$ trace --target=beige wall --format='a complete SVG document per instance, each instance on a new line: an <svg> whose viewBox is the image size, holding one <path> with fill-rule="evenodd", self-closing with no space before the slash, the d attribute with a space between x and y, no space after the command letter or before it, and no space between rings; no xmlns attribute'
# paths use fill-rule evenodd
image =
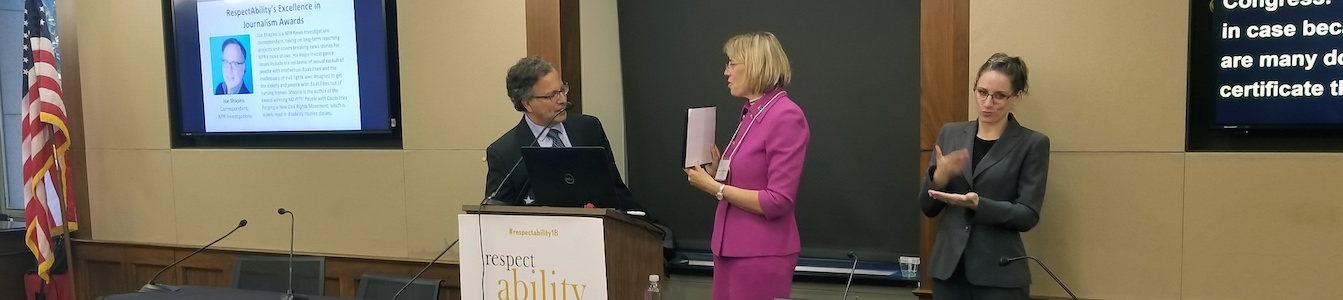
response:
<svg viewBox="0 0 1343 300"><path fill-rule="evenodd" d="M483 194L484 148L519 120L501 88L505 70L525 54L525 1L467 0L398 2L399 21L404 150L175 150L170 147L162 31L161 0L108 1L79 0L78 35L87 138L90 210L95 239L202 245L224 233L240 219L249 219L249 225L218 246L275 250L287 249L289 219L274 213L280 206L297 212L296 251L395 257L430 258L456 238L456 217L461 205L476 203ZM618 116L604 116L607 128L623 128Z"/></svg>
<svg viewBox="0 0 1343 300"><path fill-rule="evenodd" d="M1329 181L1343 163L1343 154L1184 153L1185 87L1188 5L1185 1L1154 0L1132 1L1019 1L971 0L970 77L994 51L1023 57L1030 69L1031 94L1015 109L1022 124L1050 135L1053 147L1050 182L1040 225L1025 235L1028 252L1046 262L1080 297L1102 299L1332 299L1343 293L1343 286L1332 283L1343 263L1335 254L1343 242L1343 203L1334 198L1343 188ZM1037 294L1066 295L1040 268L1033 268L1034 290Z"/></svg>
<svg viewBox="0 0 1343 300"><path fill-rule="evenodd" d="M616 0L585 0L580 3L580 17L582 60L582 69L584 113L598 117L602 122L610 140L616 163L622 175L627 179L624 120L624 106L622 76L620 58L618 21Z"/></svg>

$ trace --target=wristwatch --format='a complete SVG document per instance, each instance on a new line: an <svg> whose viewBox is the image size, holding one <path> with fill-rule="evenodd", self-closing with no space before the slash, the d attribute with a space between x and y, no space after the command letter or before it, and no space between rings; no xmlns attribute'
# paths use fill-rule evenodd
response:
<svg viewBox="0 0 1343 300"><path fill-rule="evenodd" d="M722 201L724 197L724 188L727 186L724 184L720 184L720 188L719 186L718 191L714 196L718 199L716 200Z"/></svg>

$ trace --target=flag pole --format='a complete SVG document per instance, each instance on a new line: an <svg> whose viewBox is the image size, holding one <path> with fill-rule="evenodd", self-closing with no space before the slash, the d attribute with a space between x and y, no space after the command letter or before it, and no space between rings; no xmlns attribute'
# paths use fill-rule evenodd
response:
<svg viewBox="0 0 1343 300"><path fill-rule="evenodd" d="M66 260L66 273L73 283L74 259L72 253L72 245L73 241L70 237L70 223L69 216L66 212L68 201L68 194L66 191L66 184L64 176L66 167L64 163L65 155L57 155L57 147L55 143L51 143L52 152L57 175L51 176L56 186L57 194L60 201L60 212L63 225L62 236L64 241L63 245L63 249ZM76 298L73 286L67 286L72 300Z"/></svg>

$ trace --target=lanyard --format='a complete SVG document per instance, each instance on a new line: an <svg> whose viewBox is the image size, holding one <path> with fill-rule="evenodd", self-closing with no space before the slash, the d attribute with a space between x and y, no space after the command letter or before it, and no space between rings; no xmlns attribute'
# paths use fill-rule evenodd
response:
<svg viewBox="0 0 1343 300"><path fill-rule="evenodd" d="M759 115L763 114L779 96L786 94L786 91L782 91L774 96L769 101L765 103L757 113L753 115L745 130L739 139L743 141L753 126L754 122ZM740 123L734 133L733 138L728 146L731 148L735 142L737 148L732 148L732 152L723 159L730 160L730 158L735 156L740 147L740 143L738 140L737 134L741 129Z"/></svg>

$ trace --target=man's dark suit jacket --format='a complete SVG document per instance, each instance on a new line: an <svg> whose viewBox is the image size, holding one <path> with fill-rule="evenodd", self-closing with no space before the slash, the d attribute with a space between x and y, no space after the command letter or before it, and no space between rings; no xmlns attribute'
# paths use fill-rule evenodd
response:
<svg viewBox="0 0 1343 300"><path fill-rule="evenodd" d="M950 205L930 197L927 192L932 187L931 178L936 167L936 158L931 159L919 198L924 215L932 217L942 214L928 271L935 278L945 280L950 278L963 254L966 279L973 285L1008 288L1025 287L1031 283L1028 261L1019 260L1003 266L998 265L1000 258L1026 255L1020 234L1033 228L1038 222L1045 192L1050 150L1049 138L1045 135L1021 126L1013 115L1009 114L1007 127L1002 135L977 165L972 168L969 157L961 174L953 177L941 191L956 193L976 192L980 197L979 206L973 210L959 206ZM943 125L936 142L944 154L961 149L973 154L978 121L970 121Z"/></svg>
<svg viewBox="0 0 1343 300"><path fill-rule="evenodd" d="M227 95L227 87L225 83L221 83L216 86L215 95ZM238 94L250 94L251 92L247 87L245 83L240 83L241 87Z"/></svg>
<svg viewBox="0 0 1343 300"><path fill-rule="evenodd" d="M569 114L563 124L571 146L599 146L606 149L608 157L608 165L614 180L616 199L625 210L644 210L637 203L633 202L630 191L621 178L619 171L616 167L609 140L600 121L596 117L578 114ZM513 166L521 157L521 148L533 144L534 137L525 119L521 119L518 124L491 144L486 151L486 157L488 168L484 196L489 197L496 187L499 187L505 176ZM525 196L530 189L528 171L525 163L519 165L493 198L511 205L523 205Z"/></svg>

